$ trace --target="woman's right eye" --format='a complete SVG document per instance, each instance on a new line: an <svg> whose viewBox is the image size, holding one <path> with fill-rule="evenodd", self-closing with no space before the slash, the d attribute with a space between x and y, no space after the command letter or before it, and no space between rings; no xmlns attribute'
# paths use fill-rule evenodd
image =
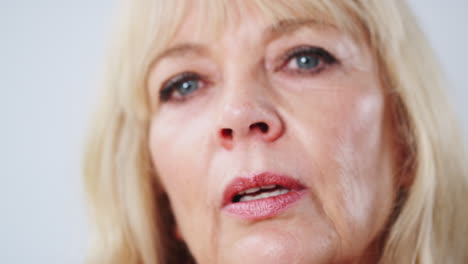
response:
<svg viewBox="0 0 468 264"><path fill-rule="evenodd" d="M189 97L194 93L195 93L201 88L202 84L202 79L199 75L195 73L187 72L188 73L183 73L174 77L170 79L164 83L160 92L160 97L161 101L165 102L173 100L181 101Z"/></svg>

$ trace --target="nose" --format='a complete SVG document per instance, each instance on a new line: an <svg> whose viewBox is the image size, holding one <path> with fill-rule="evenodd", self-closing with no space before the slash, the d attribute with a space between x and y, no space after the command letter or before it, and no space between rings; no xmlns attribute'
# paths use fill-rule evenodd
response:
<svg viewBox="0 0 468 264"><path fill-rule="evenodd" d="M244 100L238 97L236 98L232 98L225 103L221 113L220 122L218 127L217 136L222 147L229 150L235 147L235 146L243 141L256 140L266 143L270 143L274 142L280 138L284 131L284 125L278 113L270 103L258 100Z"/></svg>

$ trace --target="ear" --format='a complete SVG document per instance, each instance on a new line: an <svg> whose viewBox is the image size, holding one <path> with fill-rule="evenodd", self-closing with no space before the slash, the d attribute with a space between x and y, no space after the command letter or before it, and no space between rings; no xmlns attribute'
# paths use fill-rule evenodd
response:
<svg viewBox="0 0 468 264"><path fill-rule="evenodd" d="M396 187L404 191L408 192L413 184L414 180L414 176L416 163L416 154L414 143L411 143L415 141L408 139L413 137L408 131L403 137L400 133L400 138L395 147L394 157L396 173L395 177L397 177L396 182Z"/></svg>
<svg viewBox="0 0 468 264"><path fill-rule="evenodd" d="M177 224L175 224L174 227L174 234L176 238L177 239L181 241L183 241L183 237Z"/></svg>
<svg viewBox="0 0 468 264"><path fill-rule="evenodd" d="M407 166L409 167L405 168L399 176L400 177L399 181L399 185L401 189L402 189L406 192L409 192L410 189L413 184L414 178L413 174L414 172L413 166Z"/></svg>
<svg viewBox="0 0 468 264"><path fill-rule="evenodd" d="M408 193L410 189L413 184L414 179L415 163L415 156L413 151L410 146L404 143L399 143L401 144L395 145L395 150L393 156L394 166L395 188L400 191Z"/></svg>
<svg viewBox="0 0 468 264"><path fill-rule="evenodd" d="M391 139L393 150L393 156L395 172L395 178L396 188L407 193L413 184L416 162L416 156L417 150L415 137L409 120L407 111L402 100L398 94L393 94L388 97L389 111L388 111L391 122L387 122L390 126L385 129L391 133Z"/></svg>

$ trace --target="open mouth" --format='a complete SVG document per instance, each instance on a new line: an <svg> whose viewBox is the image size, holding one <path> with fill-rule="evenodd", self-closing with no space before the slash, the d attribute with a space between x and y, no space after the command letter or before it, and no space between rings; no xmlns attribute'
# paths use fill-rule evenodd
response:
<svg viewBox="0 0 468 264"><path fill-rule="evenodd" d="M252 220L258 220L275 216L288 208L303 197L305 187L299 181L288 176L271 173L262 173L253 177L245 178L236 178L227 186L224 193L224 197L222 205L223 210L233 215L243 219Z"/></svg>
<svg viewBox="0 0 468 264"><path fill-rule="evenodd" d="M251 188L244 191L242 191L236 194L232 200L232 203L252 201L260 199L268 198L277 196L285 194L290 192L290 189L279 185L272 184L268 185Z"/></svg>

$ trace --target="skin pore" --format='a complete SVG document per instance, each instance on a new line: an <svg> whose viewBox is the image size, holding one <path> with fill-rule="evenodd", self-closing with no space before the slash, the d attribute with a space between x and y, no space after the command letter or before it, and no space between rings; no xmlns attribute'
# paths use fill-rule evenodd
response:
<svg viewBox="0 0 468 264"><path fill-rule="evenodd" d="M332 25L317 24L314 20L296 20L272 21L265 19L259 11L240 2L231 2L240 10L226 25L220 36L214 37L193 29L201 19L195 15L188 16L168 48L155 61L148 78L149 93L155 109L150 128L150 152L160 181L168 195L180 234L198 263L375 263L379 255L378 241L392 211L395 192L392 163L391 128L383 88L379 78L377 65L368 47L355 41ZM227 213L223 205L223 195L230 182L239 177L247 178L263 172L285 175L302 183L305 187L304 194L299 201L272 217L250 220Z"/></svg>

